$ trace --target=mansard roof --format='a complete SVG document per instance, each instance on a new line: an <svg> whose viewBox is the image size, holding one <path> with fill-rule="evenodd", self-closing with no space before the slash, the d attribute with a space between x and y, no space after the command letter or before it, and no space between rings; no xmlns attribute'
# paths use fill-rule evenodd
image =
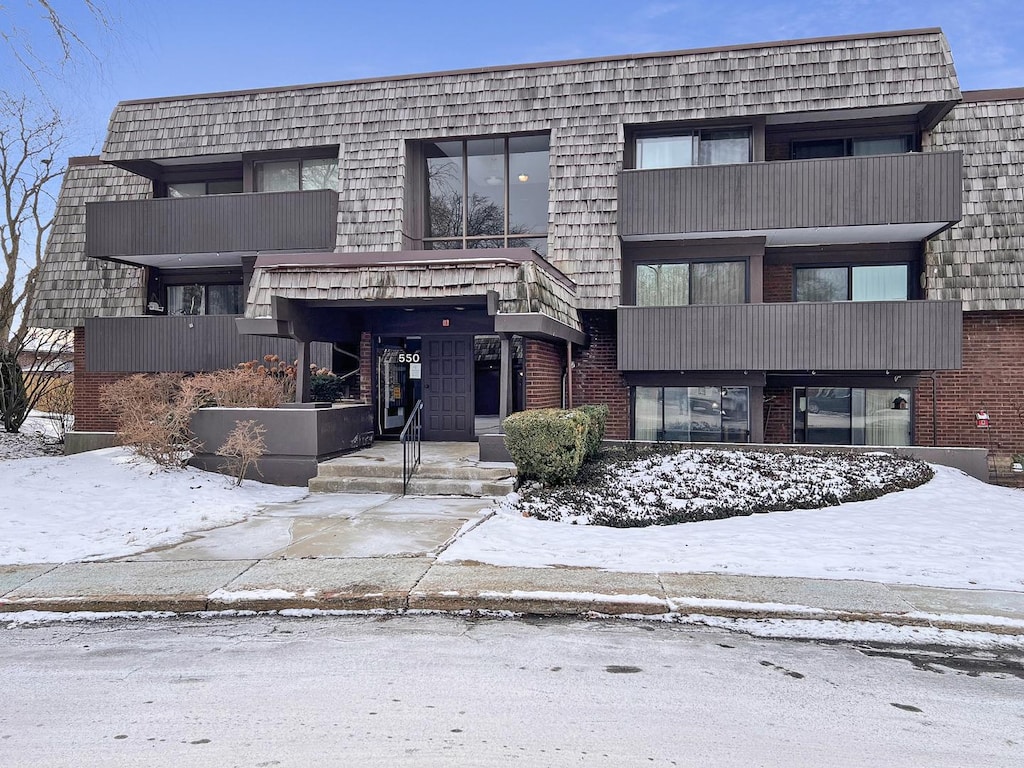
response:
<svg viewBox="0 0 1024 768"><path fill-rule="evenodd" d="M111 162L341 144L353 133L466 135L547 128L584 118L588 122L649 122L765 114L959 101L960 94L949 47L940 29L924 29L498 67L120 102L113 112L102 158Z"/></svg>
<svg viewBox="0 0 1024 768"><path fill-rule="evenodd" d="M959 223L928 244L928 291L931 298L961 300L965 310L1024 310L1024 88L1011 89L964 92L964 99L931 135L932 150L962 150L964 183L963 218Z"/></svg>
<svg viewBox="0 0 1024 768"><path fill-rule="evenodd" d="M70 159L57 201L54 224L49 235L44 260L37 284L33 315L33 323L44 327L71 328L84 324L85 319L94 316L124 316L142 313L142 274L140 269L84 257L86 202L144 198L150 196L151 184L148 180L101 162L98 157L79 157Z"/></svg>

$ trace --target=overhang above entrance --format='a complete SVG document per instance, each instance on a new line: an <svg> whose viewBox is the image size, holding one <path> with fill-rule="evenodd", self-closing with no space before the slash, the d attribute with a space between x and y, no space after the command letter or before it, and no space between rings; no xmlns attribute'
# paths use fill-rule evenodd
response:
<svg viewBox="0 0 1024 768"><path fill-rule="evenodd" d="M296 318L293 310L284 311L282 301L307 307L437 307L487 303L488 314L495 316L495 331L582 343L584 338L576 304L575 283L527 247L471 251L408 251L377 253L333 254L317 253L260 255L250 283L246 316L237 322L242 333L265 335L294 335L295 329L289 327Z"/></svg>

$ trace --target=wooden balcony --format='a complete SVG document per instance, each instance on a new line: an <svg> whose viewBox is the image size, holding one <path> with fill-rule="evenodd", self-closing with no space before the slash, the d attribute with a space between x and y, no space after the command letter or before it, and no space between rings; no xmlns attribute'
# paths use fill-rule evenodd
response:
<svg viewBox="0 0 1024 768"><path fill-rule="evenodd" d="M147 316L116 318L92 318L86 320L86 369L91 372L196 372L232 368L241 362L262 359L265 354L276 354L288 361L298 358L296 342L290 339L243 335L238 333L234 315L191 315L187 316ZM331 367L331 344L313 343L311 353L313 360L318 366Z"/></svg>
<svg viewBox="0 0 1024 768"><path fill-rule="evenodd" d="M726 233L768 233L781 230L805 230L790 237L794 244L811 229L836 230L853 227L887 227L890 241L895 227L901 226L907 235L898 239L922 239L961 218L962 182L962 160L960 152L938 152L621 171L619 182L619 234L625 239L720 236ZM827 243L837 232L816 233L816 242ZM865 235L877 238L877 231Z"/></svg>
<svg viewBox="0 0 1024 768"><path fill-rule="evenodd" d="M138 256L205 254L210 253L334 249L336 241L338 207L337 193L332 190L236 194L181 198L166 198L88 203L86 217L86 256L129 261Z"/></svg>
<svg viewBox="0 0 1024 768"><path fill-rule="evenodd" d="M765 371L784 372L827 371L909 371L958 369L962 363L962 313L960 301L923 301L863 302L814 302L666 307L619 307L618 312L618 369L625 371Z"/></svg>

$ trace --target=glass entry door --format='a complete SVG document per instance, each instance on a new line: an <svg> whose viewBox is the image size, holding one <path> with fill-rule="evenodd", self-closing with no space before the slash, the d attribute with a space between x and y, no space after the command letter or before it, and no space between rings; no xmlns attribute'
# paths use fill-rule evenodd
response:
<svg viewBox="0 0 1024 768"><path fill-rule="evenodd" d="M420 397L421 363L420 340L416 338L400 339L382 339L378 342L376 360L376 407L377 429L379 435L398 437L416 401Z"/></svg>

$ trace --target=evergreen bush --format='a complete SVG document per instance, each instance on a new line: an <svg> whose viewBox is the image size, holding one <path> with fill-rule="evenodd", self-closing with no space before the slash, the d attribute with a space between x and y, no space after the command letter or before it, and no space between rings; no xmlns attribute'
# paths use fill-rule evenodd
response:
<svg viewBox="0 0 1024 768"><path fill-rule="evenodd" d="M589 444L592 420L591 416L581 410L542 409L520 412L509 416L503 423L505 434L504 441L516 465L520 481L536 480L546 485L561 485L572 481L578 473L586 457Z"/></svg>
<svg viewBox="0 0 1024 768"><path fill-rule="evenodd" d="M600 449L604 437L609 410L607 405L588 405L580 406L577 410L581 411L589 416L591 421L588 433L586 455L587 459L596 457Z"/></svg>

